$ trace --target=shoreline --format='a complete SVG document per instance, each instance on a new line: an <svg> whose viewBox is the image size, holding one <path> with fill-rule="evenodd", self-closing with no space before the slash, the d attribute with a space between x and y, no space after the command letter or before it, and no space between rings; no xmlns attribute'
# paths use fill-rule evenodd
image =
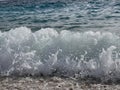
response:
<svg viewBox="0 0 120 90"><path fill-rule="evenodd" d="M87 89L92 90L120 90L120 84L109 84L111 85L106 84L94 83L95 84L89 83L87 83L83 81L77 81L73 79L68 78L52 77L45 77L47 78L39 77L35 77L37 78L31 77L17 77L19 78L15 77L0 77L0 90L89 90Z"/></svg>

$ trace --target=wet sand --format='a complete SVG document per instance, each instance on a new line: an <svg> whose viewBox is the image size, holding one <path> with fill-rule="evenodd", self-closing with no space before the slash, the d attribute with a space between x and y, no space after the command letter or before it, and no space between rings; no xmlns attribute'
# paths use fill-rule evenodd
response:
<svg viewBox="0 0 120 90"><path fill-rule="evenodd" d="M0 90L120 90L120 85L114 84L109 85L101 84L93 84L81 82L79 80L79 82L75 80L66 78L51 77L49 78L42 78L38 77L40 78L23 77L4 77L0 78Z"/></svg>

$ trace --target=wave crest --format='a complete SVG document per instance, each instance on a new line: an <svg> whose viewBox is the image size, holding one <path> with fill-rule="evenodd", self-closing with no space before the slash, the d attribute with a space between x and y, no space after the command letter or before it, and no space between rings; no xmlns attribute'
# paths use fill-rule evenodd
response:
<svg viewBox="0 0 120 90"><path fill-rule="evenodd" d="M100 77L100 78L104 76L109 77L109 76L113 78L119 78L120 72L120 57L119 53L120 45L120 37L117 35L110 32L95 32L91 31L85 32L73 32L65 30L60 31L62 32L57 32L57 31L51 28L42 29L33 33L29 28L25 27L22 27L18 28L9 30L11 31L5 32L0 32L0 69L1 75L23 75L27 74L36 75L42 74L43 75L56 75L73 76L77 74L82 77L83 75L83 77L88 75L96 77Z"/></svg>

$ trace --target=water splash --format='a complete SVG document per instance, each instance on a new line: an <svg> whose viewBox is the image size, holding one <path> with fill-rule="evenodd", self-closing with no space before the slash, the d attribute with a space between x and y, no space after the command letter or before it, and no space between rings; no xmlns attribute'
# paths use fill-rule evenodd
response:
<svg viewBox="0 0 120 90"><path fill-rule="evenodd" d="M73 76L77 74L81 76L86 76L88 75L96 77L100 77L100 78L104 76L106 77L111 76L109 77L119 78L120 69L120 56L119 52L120 48L120 37L117 35L110 32L96 32L90 31L81 33L79 32L75 32L64 30L60 31L62 32L57 32L57 31L51 28L42 29L33 33L29 28L25 27L21 27L19 28L9 30L11 31L5 32L0 32L0 71L1 75L30 75L28 74L35 75L41 75L39 74L46 75L56 75Z"/></svg>

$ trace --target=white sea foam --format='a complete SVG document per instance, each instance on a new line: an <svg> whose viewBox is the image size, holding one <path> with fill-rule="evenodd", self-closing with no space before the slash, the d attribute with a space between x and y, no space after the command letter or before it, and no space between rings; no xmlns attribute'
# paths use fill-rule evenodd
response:
<svg viewBox="0 0 120 90"><path fill-rule="evenodd" d="M73 32L65 30L63 30L59 33L55 30L51 28L42 29L33 33L29 28L25 27L21 27L19 28L9 30L11 31L5 32L0 32L0 69L1 75L24 75L28 74L37 75L37 74L50 75L54 74L57 75L64 75L73 76L77 74L81 76L86 76L88 75L98 77L102 77L102 76L119 78L120 74L120 56L119 52L120 48L120 37L110 32L95 32L91 31L85 32Z"/></svg>

